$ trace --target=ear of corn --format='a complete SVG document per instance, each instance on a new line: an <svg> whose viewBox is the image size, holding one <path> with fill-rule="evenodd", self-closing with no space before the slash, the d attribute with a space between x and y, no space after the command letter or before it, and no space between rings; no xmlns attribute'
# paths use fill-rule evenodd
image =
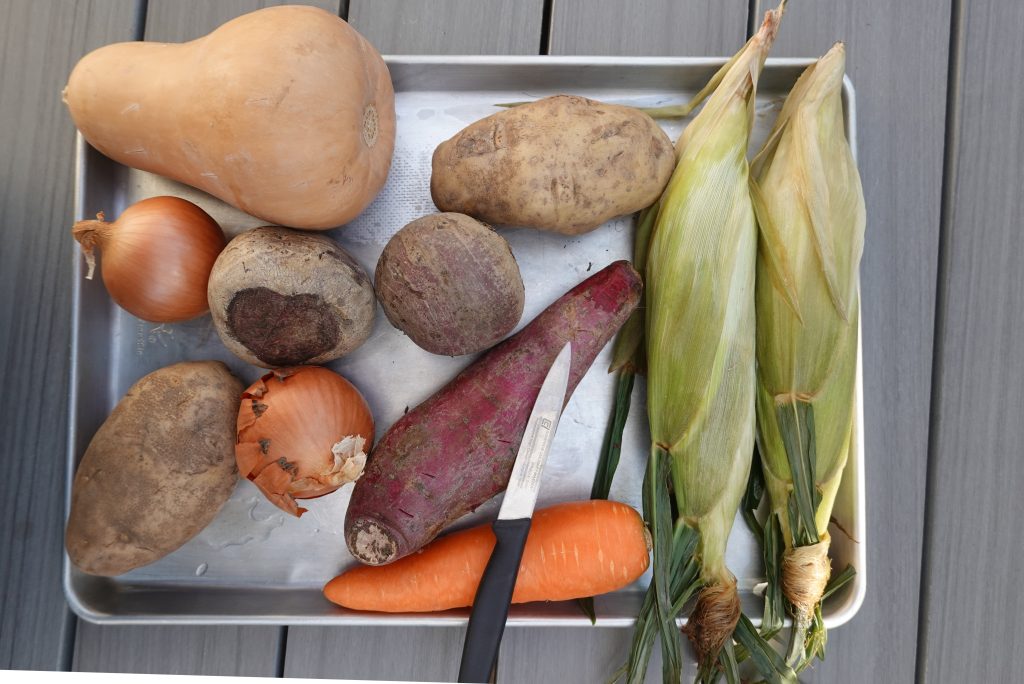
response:
<svg viewBox="0 0 1024 684"><path fill-rule="evenodd" d="M651 245L648 267L648 402L652 441L672 456L674 490L680 516L700 532L699 550L705 581L711 585L731 580L724 566L725 544L746 479L753 444L754 340L753 292L756 228L747 190L746 144L749 131L749 105L753 98L753 85L748 69L739 82L721 84L731 89L727 98L714 97L683 135L679 165L666 191Z"/></svg>
<svg viewBox="0 0 1024 684"><path fill-rule="evenodd" d="M780 583L795 621L788 661L803 667L816 655L823 655L824 633L820 620L820 599L829 575L827 527L841 475L853 443L854 400L859 314L859 262L863 249L865 213L861 183L845 133L841 95L844 66L844 47L839 43L802 75L787 99L766 144L752 163L751 192L760 228L756 292L758 385L757 392L758 441L766 489L784 541Z"/></svg>
<svg viewBox="0 0 1024 684"><path fill-rule="evenodd" d="M753 444L754 404L754 322L753 299L756 228L747 190L746 149L754 87L749 64L738 80L726 78L681 139L679 164L663 198L650 247L647 276L648 407L653 449L666 453L672 465L672 485L679 519L697 531L702 589L687 628L702 667L714 662L740 614L734 578L725 566L726 543L747 476Z"/></svg>
<svg viewBox="0 0 1024 684"><path fill-rule="evenodd" d="M781 7L768 13L760 31L718 72L697 99L711 95L677 142L677 167L657 206L646 250L646 305L643 335L623 336L623 345L635 345L642 336L648 376L648 409L652 443L645 486L645 513L654 538L653 581L637 629L633 652L648 656L650 648L636 642L661 636L665 681L679 681L679 669L674 620L684 603L697 592L697 601L686 630L696 648L702 680L714 677L720 656L725 670L732 671L730 638L741 613L735 579L725 565L725 551L735 514L746 484L754 444L755 388L754 282L758 232L749 192L748 146L757 81L783 12ZM628 670L631 682L645 670L631 659ZM657 632L648 628L649 620L659 625ZM618 359L637 358L627 353Z"/></svg>

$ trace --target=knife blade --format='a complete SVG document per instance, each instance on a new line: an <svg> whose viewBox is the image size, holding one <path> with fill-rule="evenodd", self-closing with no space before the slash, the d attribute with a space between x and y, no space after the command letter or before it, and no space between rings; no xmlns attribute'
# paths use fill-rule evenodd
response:
<svg viewBox="0 0 1024 684"><path fill-rule="evenodd" d="M496 542L475 596L463 649L458 682L488 682L495 663L539 490L542 474L564 405L571 365L571 344L566 344L559 353L548 372L536 399L517 454L497 519L493 524Z"/></svg>

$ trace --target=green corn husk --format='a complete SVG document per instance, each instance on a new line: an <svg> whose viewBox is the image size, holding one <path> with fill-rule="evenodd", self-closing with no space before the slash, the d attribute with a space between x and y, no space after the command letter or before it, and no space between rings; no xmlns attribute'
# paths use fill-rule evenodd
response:
<svg viewBox="0 0 1024 684"><path fill-rule="evenodd" d="M753 297L757 226L747 192L747 148L754 92L751 64L741 65L728 76L681 138L679 165L664 195L650 248L647 275L648 406L653 450L668 455L672 466L672 486L679 519L698 532L701 591L687 629L702 665L714 661L734 628L740 612L734 577L725 566L726 543L747 478L754 439L754 320Z"/></svg>
<svg viewBox="0 0 1024 684"><path fill-rule="evenodd" d="M838 44L802 74L785 102L767 142L751 164L751 193L760 228L756 294L758 383L757 394L758 446L771 513L782 532L784 550L780 560L780 586L769 586L769 592L782 590L794 619L788 662L799 670L815 656L823 656L825 639L819 604L830 573L828 525L840 478L853 443L859 308L859 262L863 250L865 211L861 182L845 135L841 94L845 57L842 44Z"/></svg>
<svg viewBox="0 0 1024 684"><path fill-rule="evenodd" d="M746 484L754 445L755 379L754 292L757 228L749 193L748 142L752 124L757 81L782 16L784 4L767 13L763 26L714 77L699 99L710 93L707 103L682 134L676 146L677 166L658 204L646 254L646 306L641 335L620 335L619 345L637 345L633 340L642 337L646 355L649 418L652 444L644 488L645 517L652 530L654 549L652 581L636 630L626 677L641 682L653 639L660 637L665 681L679 681L679 658L675 620L687 600L697 593L697 602L686 629L698 655L700 682L717 679L720 660L723 672L734 671L735 655L727 648L741 613L735 578L725 565L726 543ZM616 358L638 358L634 352Z"/></svg>

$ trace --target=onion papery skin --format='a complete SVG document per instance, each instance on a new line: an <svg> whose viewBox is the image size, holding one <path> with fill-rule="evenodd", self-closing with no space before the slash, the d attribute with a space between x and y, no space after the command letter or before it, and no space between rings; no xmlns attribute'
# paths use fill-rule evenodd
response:
<svg viewBox="0 0 1024 684"><path fill-rule="evenodd" d="M105 222L101 212L95 220L78 221L71 232L80 243L89 267L88 279L92 277L94 248L102 253L101 274L108 293L119 306L138 318L155 323L171 323L193 319L208 312L207 284L215 261L228 242L218 223L197 205L180 198L165 195L142 200L130 206L114 222Z"/></svg>
<svg viewBox="0 0 1024 684"><path fill-rule="evenodd" d="M252 481L272 503L292 515L299 516L307 509L299 507L295 500L314 498L328 494L360 476L374 437L374 422L366 401L355 387L340 375L326 368L317 366L300 366L276 370L263 376L243 393L237 426L236 458L240 475Z"/></svg>

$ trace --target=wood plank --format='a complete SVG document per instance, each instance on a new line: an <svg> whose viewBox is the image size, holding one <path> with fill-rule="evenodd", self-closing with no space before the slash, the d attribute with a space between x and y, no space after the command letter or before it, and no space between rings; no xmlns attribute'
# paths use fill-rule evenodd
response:
<svg viewBox="0 0 1024 684"><path fill-rule="evenodd" d="M457 678L465 629L458 627L393 627L349 627L339 628L293 627L289 629L284 671L284 677L309 678L341 678L398 681L453 681Z"/></svg>
<svg viewBox="0 0 1024 684"><path fill-rule="evenodd" d="M935 382L922 603L918 681L1018 681L1024 666L1023 598L1014 573L1024 562L1024 547L1009 533L1024 514L1022 443L1024 439L1024 388L1021 371L1024 366L1024 314L1024 249L1020 227L1024 204L1024 138L1020 113L1024 105L1024 50L1018 34L1024 23L1024 5L990 0L959 3L956 87L951 132L955 156L946 184L947 198L940 266Z"/></svg>
<svg viewBox="0 0 1024 684"><path fill-rule="evenodd" d="M748 2L733 0L711 3L683 3L672 0L641 0L629 3L574 0L554 0L551 30L551 54L694 55L730 55L746 40ZM498 682L552 681L569 683L605 681L627 659L632 633L630 628L580 628L511 629L505 635L499 660ZM652 684L661 679L660 660L657 652L648 669L646 681ZM696 674L691 663L687 663L682 680L689 681Z"/></svg>
<svg viewBox="0 0 1024 684"><path fill-rule="evenodd" d="M499 658L497 682L558 682L567 684L611 681L611 675L627 662L631 643L632 629L596 627L556 627L511 629L505 633ZM657 647L645 675L645 684L657 684L662 680L660 653ZM692 682L697 674L695 665L687 659L683 664L681 682Z"/></svg>
<svg viewBox="0 0 1024 684"><path fill-rule="evenodd" d="M713 56L730 55L745 41L749 6L748 0L719 0L715 2L680 2L676 0L637 0L627 3L616 0L554 0L550 35L550 54L589 55L663 55Z"/></svg>
<svg viewBox="0 0 1024 684"><path fill-rule="evenodd" d="M274 676L277 672L282 627L256 627L234 628L199 626L156 627L110 626L99 627L81 623L75 645L74 670L93 672L124 672L148 674Z"/></svg>
<svg viewBox="0 0 1024 684"><path fill-rule="evenodd" d="M72 67L82 54L108 42L131 39L135 21L133 0L103 0L75 3L45 3L17 0L0 3L0 148L0 210L3 216L3 242L0 254L0 385L9 399L0 413L0 466L9 474L0 487L0 512L5 523L0 530L0 669L60 669L67 663L74 624L61 591L64 507L64 458L67 423L68 351L70 340L70 282L73 242L68 234L73 217L73 127L59 96Z"/></svg>
<svg viewBox="0 0 1024 684"><path fill-rule="evenodd" d="M423 0L413 3L396 0L350 0L348 20L384 54L537 54L540 47L544 0Z"/></svg>
<svg viewBox="0 0 1024 684"><path fill-rule="evenodd" d="M278 668L278 650L281 645L282 629L275 627L111 627L82 622L78 627L73 666L74 670L177 673L182 674L226 674L275 676ZM144 37L148 40L183 42L204 35L229 19L266 6L285 3L262 0L222 0L215 3L204 0L149 0ZM322 0L316 3L335 14L340 10L338 0Z"/></svg>
<svg viewBox="0 0 1024 684"><path fill-rule="evenodd" d="M910 681L914 678L928 433L940 206L941 198L950 15L950 0L905 0L896 4L885 0L820 0L814 3L790 3L772 56L820 57L839 38L847 43L847 71L855 86L858 121L859 161L867 205L867 236L862 266L863 330L868 538L867 599L852 622L829 633L828 660L817 665L807 681ZM762 0L758 16L776 3Z"/></svg>
<svg viewBox="0 0 1024 684"><path fill-rule="evenodd" d="M284 4L295 4L282 0L218 0L214 2L210 0L149 0L148 5L145 35L146 40L169 42L183 42L203 36L222 24L242 14L266 7ZM301 4L318 6L337 15L340 8L340 0L304 0Z"/></svg>

